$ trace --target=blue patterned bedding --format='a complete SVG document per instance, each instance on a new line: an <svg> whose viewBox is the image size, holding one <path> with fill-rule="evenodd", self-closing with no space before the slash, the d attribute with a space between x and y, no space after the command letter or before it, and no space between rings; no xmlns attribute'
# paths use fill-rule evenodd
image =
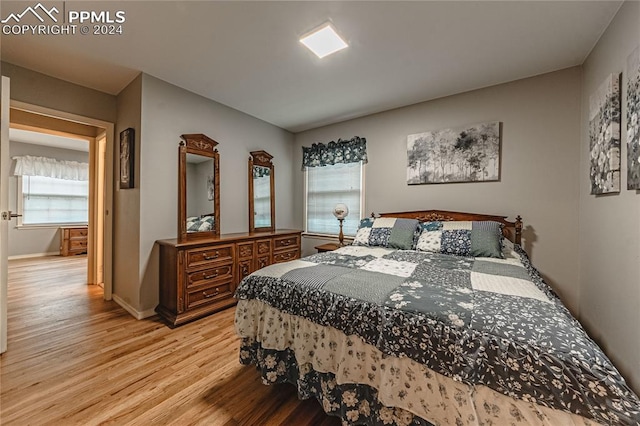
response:
<svg viewBox="0 0 640 426"><path fill-rule="evenodd" d="M500 394L535 405L569 413L604 424L640 425L640 402L608 359L543 281L522 250L516 245L513 257L505 259L465 257L408 250L362 247L349 247L262 269L244 279L235 296L242 301L259 301L283 313L307 320L319 326L336 328L346 336L356 336L386 356L410 360L450 379L471 386L484 386ZM255 337L244 336L242 362L263 363ZM248 314L238 309L236 323L243 321L238 316Z"/></svg>

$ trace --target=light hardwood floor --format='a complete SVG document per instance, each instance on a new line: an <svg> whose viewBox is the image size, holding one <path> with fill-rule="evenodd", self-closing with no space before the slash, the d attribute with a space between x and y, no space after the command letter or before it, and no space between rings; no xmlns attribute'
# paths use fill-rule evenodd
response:
<svg viewBox="0 0 640 426"><path fill-rule="evenodd" d="M178 425L339 425L338 419L326 416L316 400L298 401L293 385L264 386L253 366L241 366L238 361L239 341L233 329L233 308L172 330L155 317L138 321L115 303L103 301L100 287L86 285L86 256L74 257L53 257L10 261L8 297L8 351L0 357L0 425L92 425L96 424L133 425L167 424Z"/></svg>

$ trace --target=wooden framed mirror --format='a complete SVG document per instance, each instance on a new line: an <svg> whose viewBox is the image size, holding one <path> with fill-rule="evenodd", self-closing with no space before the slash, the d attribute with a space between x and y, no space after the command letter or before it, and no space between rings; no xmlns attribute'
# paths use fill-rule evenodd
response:
<svg viewBox="0 0 640 426"><path fill-rule="evenodd" d="M274 166L271 160L273 157L265 151L252 151L249 160L248 174L249 190L249 232L264 231L275 231L275 195Z"/></svg>
<svg viewBox="0 0 640 426"><path fill-rule="evenodd" d="M179 149L179 174L178 227L178 240L182 242L198 239L219 236L220 230L219 154L216 148L217 142L203 134L182 134Z"/></svg>

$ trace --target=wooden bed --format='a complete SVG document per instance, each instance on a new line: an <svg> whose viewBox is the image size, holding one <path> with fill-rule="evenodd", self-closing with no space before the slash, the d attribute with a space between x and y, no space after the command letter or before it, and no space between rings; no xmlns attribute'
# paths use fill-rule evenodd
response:
<svg viewBox="0 0 640 426"><path fill-rule="evenodd" d="M640 424L640 400L629 388L617 370L544 281L521 247L522 219L507 220L507 216L437 210L381 213L363 221L352 245L259 270L243 280L237 291L236 330L242 339L239 362L256 366L265 384L290 383L297 387L300 399L316 398L329 415L340 417L344 424L389 425L551 425ZM497 256L481 254L453 254L444 250L446 238L469 241L489 229L499 251ZM414 239L411 249L375 244L386 226ZM420 245L423 234L441 232L443 251L430 251L429 244ZM371 227L369 245L363 244L357 237L363 227ZM406 223L414 223L414 231L407 231Z"/></svg>

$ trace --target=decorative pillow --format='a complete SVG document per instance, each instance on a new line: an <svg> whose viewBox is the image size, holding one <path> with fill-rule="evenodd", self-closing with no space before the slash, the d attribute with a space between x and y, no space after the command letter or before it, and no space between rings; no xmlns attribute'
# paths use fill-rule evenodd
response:
<svg viewBox="0 0 640 426"><path fill-rule="evenodd" d="M362 246L368 246L369 237L373 223L373 218L365 218L360 221L358 230L351 245Z"/></svg>
<svg viewBox="0 0 640 426"><path fill-rule="evenodd" d="M502 249L502 223L491 221L453 221L449 222L428 222L421 224L422 232L419 237L416 246L417 250L442 253L463 256L486 257L503 258Z"/></svg>
<svg viewBox="0 0 640 426"><path fill-rule="evenodd" d="M209 231L213 229L213 225L214 219L212 216L205 216L201 218L195 217L191 217L187 218L187 232L200 232Z"/></svg>
<svg viewBox="0 0 640 426"><path fill-rule="evenodd" d="M442 222L425 222L420 225L421 232L417 240L416 249L422 251L440 253L442 234Z"/></svg>
<svg viewBox="0 0 640 426"><path fill-rule="evenodd" d="M195 217L187 217L186 222L186 227L187 231L192 231L197 221L198 223L199 219L197 216L193 216Z"/></svg>
<svg viewBox="0 0 640 426"><path fill-rule="evenodd" d="M516 252L514 247L514 243L507 238L503 238L502 242L503 246L502 251L503 256L501 256L505 259L520 259L520 255Z"/></svg>
<svg viewBox="0 0 640 426"><path fill-rule="evenodd" d="M414 241L419 229L419 222L414 219L406 219L381 217L373 219L362 219L360 226L353 243L355 245L362 245L386 247L407 250L412 249L414 245Z"/></svg>

